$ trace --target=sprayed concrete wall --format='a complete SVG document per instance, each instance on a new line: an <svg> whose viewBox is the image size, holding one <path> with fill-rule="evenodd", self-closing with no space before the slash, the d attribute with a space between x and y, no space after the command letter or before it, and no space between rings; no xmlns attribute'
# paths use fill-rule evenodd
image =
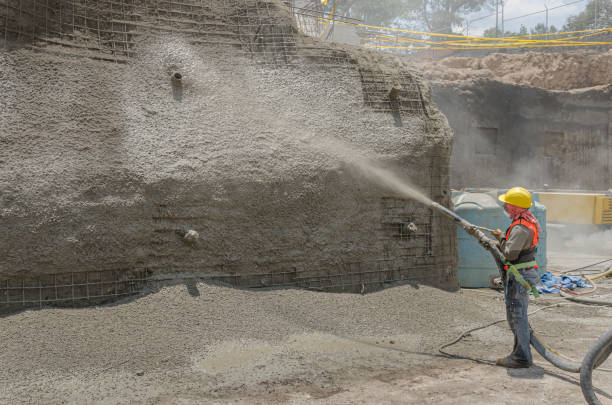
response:
<svg viewBox="0 0 612 405"><path fill-rule="evenodd" d="M292 285L325 290L368 290L396 280L415 279L446 287L457 286L454 224L419 203L401 198L361 176L332 150L318 146L319 140L336 139L376 155L376 159L392 165L434 200L448 206L451 133L445 118L431 104L430 93L418 74L391 57L320 43L299 34L286 7L279 0L201 1L28 1L10 0L0 10L0 33L6 33L0 56L0 229L0 278L6 281L0 295L12 302L14 280L26 278L42 287L27 292L52 302L57 274L98 272L111 271L116 280L136 270L160 277L183 274L216 277L244 286ZM187 241L184 232L196 230L200 239ZM391 99L388 94L393 85L402 89ZM82 297L88 280L77 285Z"/></svg>
<svg viewBox="0 0 612 405"><path fill-rule="evenodd" d="M478 80L461 82L433 82L432 89L434 100L448 120L455 133L455 141L451 167L452 186L456 188L473 187L510 187L517 184L536 189L553 188L595 190L607 190L612 183L612 86L608 85L579 90L563 91L554 91L490 80Z"/></svg>

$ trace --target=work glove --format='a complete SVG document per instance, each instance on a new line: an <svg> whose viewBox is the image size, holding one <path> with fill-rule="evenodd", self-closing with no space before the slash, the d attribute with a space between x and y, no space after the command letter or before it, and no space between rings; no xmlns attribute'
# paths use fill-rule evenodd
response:
<svg viewBox="0 0 612 405"><path fill-rule="evenodd" d="M488 250L489 250L490 246L490 244L494 244L496 243L492 240L488 238L484 238L486 239L479 239L478 242L482 247Z"/></svg>
<svg viewBox="0 0 612 405"><path fill-rule="evenodd" d="M497 229L493 232L491 232L494 237L500 242L503 236L503 232L499 229Z"/></svg>

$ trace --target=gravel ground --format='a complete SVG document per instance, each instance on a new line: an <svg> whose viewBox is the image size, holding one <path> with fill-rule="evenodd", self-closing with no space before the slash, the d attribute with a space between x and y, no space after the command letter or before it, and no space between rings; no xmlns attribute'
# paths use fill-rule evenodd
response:
<svg viewBox="0 0 612 405"><path fill-rule="evenodd" d="M189 381L209 395L220 389L253 389L265 381L275 382L291 380L319 381L340 370L383 367L426 359L442 341L456 335L460 330L490 317L468 299L459 294L446 292L426 286L415 287L407 285L367 295L329 294L298 290L283 290L255 292L203 284L188 287L184 285L165 286L151 294L123 304L84 309L48 309L27 311L0 319L0 339L2 346L0 378L5 382L0 393L0 402L45 402L69 398L69 402L78 403L101 400L107 404L142 398L153 399L156 394L189 391L185 384ZM119 398L109 397L114 390ZM385 348L400 348L396 352Z"/></svg>
<svg viewBox="0 0 612 405"><path fill-rule="evenodd" d="M320 293L301 290L246 291L215 285L188 283L160 286L146 296L112 305L85 309L52 309L32 310L0 318L0 377L3 383L0 393L0 403L100 403L109 404L132 403L364 403L491 403L496 391L521 379L532 379L523 399L537 397L545 403L567 397L579 401L581 396L575 377L555 370L543 363L521 374L508 373L502 369L463 360L452 360L438 355L437 347L466 329L504 317L502 295L491 291L474 290L452 293L426 286L404 285L365 295ZM611 308L572 305L539 312L532 320L543 339L570 356L582 357L591 343L609 327ZM506 354L512 343L511 335L504 324L478 332L451 348L452 352L491 360ZM610 386L610 374L596 377L598 383ZM512 403L515 398L504 393L500 403ZM542 388L555 386L555 394L548 395Z"/></svg>

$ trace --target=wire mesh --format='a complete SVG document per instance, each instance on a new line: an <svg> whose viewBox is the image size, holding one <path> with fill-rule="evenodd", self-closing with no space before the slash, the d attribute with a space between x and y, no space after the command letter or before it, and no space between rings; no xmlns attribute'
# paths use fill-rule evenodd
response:
<svg viewBox="0 0 612 405"><path fill-rule="evenodd" d="M26 46L40 50L51 50L103 60L126 63L137 54L137 44L149 36L178 35L191 43L206 46L222 46L225 53L250 56L258 62L275 65L312 64L347 68L361 80L365 104L378 112L396 112L401 115L427 114L418 80L407 73L392 73L357 67L357 61L344 49L305 42L297 46L298 28L319 32L321 27L318 11L291 8L298 24L283 18L278 3L270 0L41 0L5 0L0 6L0 33L4 38L4 47ZM438 276L430 271L435 262L433 254L440 243L432 237L433 218L431 210L422 212L404 200L383 200L383 218L381 224L382 245L387 255L383 261L356 263L330 263L303 270L278 270L252 274L232 273L222 268L224 274L210 279L227 282L235 286L257 288L262 287L291 286L322 290L357 290L403 280L432 279ZM110 272L72 273L33 280L21 279L0 281L0 308L36 306L65 303L74 304L114 298L140 292L147 281L147 272L115 271ZM151 219L159 225L152 238L153 255L157 255L164 242L163 233L176 232L172 227L164 228L162 223L167 217L176 220L201 220L201 210L185 211L161 204ZM432 186L442 184L432 171L429 180ZM405 232L411 222L417 227L417 232ZM399 89L395 97L390 97L390 90L395 87Z"/></svg>
<svg viewBox="0 0 612 405"><path fill-rule="evenodd" d="M96 302L102 302L112 300L142 292L148 281L149 275L148 270L127 270L110 270L91 272L80 272L55 274L33 278L17 278L0 281L0 310L11 310L30 307L40 307L50 305L66 305L71 306L90 305Z"/></svg>
<svg viewBox="0 0 612 405"><path fill-rule="evenodd" d="M440 275L431 271L431 264L414 265L402 260L380 260L375 261L329 264L299 270L295 268L291 271L285 271L247 274L239 273L206 277L206 280L221 282L235 287L248 288L268 288L291 287L301 288L309 290L336 292L363 292L378 290L390 284L405 281L437 282ZM438 262L438 266L449 266L453 264L449 262Z"/></svg>
<svg viewBox="0 0 612 405"><path fill-rule="evenodd" d="M5 47L12 41L20 44L42 48L53 44L69 49L68 53L79 53L92 57L124 62L135 55L135 46L142 36L176 34L188 39L191 43L231 46L274 63L291 61L297 54L295 43L296 28L291 24L278 20L277 3L266 0L192 0L174 1L152 0L6 0L4 5L0 7L0 33L4 34Z"/></svg>
<svg viewBox="0 0 612 405"><path fill-rule="evenodd" d="M360 67L359 72L363 89L364 103L369 106L375 111L382 112L397 112L402 115L412 115L416 114L421 115L426 113L419 84L414 77L406 73L396 74ZM392 89L397 89L397 94L392 96Z"/></svg>
<svg viewBox="0 0 612 405"><path fill-rule="evenodd" d="M433 210L413 201L397 198L388 197L382 199L382 241L388 256L397 258L409 264L412 259L433 257L434 252L434 246L432 232Z"/></svg>
<svg viewBox="0 0 612 405"><path fill-rule="evenodd" d="M0 33L4 33L4 47L24 46L104 60L126 63L137 54L137 44L147 36L178 35L191 43L206 46L223 46L223 53L250 57L260 63L278 65L300 65L308 63L333 67L347 67L354 69L358 62L341 48L304 43L297 47L298 26L308 30L307 25L311 24L314 33L320 23L321 8L292 8L296 21L311 21L305 25L295 24L289 19L283 17L282 6L270 0L186 0L180 1L150 0L6 0L4 6L0 6ZM397 74L360 68L358 73L362 83L365 103L376 111L401 114L425 114L419 82L407 73ZM390 99L389 92L395 83L401 88L395 101Z"/></svg>

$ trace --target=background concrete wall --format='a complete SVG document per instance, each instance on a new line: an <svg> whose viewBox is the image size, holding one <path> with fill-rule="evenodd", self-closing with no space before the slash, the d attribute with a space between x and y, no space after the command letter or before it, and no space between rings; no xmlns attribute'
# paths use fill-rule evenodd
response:
<svg viewBox="0 0 612 405"><path fill-rule="evenodd" d="M520 184L526 187L541 189L545 187L592 190L607 190L612 182L612 96L612 86L608 85L579 90L553 91L490 80L476 80L463 82L433 82L432 89L435 102L447 117L455 135L455 140L451 168L452 187L509 187Z"/></svg>

